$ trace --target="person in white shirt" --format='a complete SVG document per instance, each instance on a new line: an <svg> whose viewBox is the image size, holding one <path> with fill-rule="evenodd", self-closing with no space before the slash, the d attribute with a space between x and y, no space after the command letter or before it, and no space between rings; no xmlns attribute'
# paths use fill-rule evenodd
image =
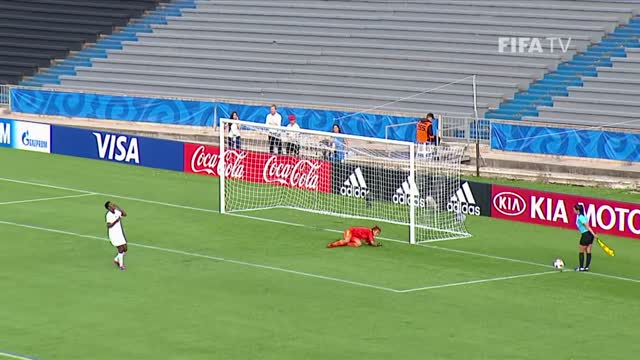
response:
<svg viewBox="0 0 640 360"><path fill-rule="evenodd" d="M288 132L287 137L286 147L287 155L299 156L300 148L300 133L296 132ZM290 114L288 118L289 122L286 129L301 129L297 122L294 114Z"/></svg>
<svg viewBox="0 0 640 360"><path fill-rule="evenodd" d="M228 124L228 136L227 147L230 149L241 149L241 139L240 128L238 124L232 124ZM234 111L231 115L231 120L239 120L238 114Z"/></svg>
<svg viewBox="0 0 640 360"><path fill-rule="evenodd" d="M106 216L106 220L109 238L113 246L116 247L118 252L113 261L116 266L121 270L125 270L124 257L128 249L127 246L127 242L122 225L121 218L127 216L127 213L114 203L107 201L104 206L107 210Z"/></svg>
<svg viewBox="0 0 640 360"><path fill-rule="evenodd" d="M282 153L282 143L279 132L274 129L269 129L269 152L274 155L276 146L280 156ZM268 125L280 127L282 126L282 119L281 115L277 111L277 107L275 104L271 104L270 113L267 115L265 123Z"/></svg>

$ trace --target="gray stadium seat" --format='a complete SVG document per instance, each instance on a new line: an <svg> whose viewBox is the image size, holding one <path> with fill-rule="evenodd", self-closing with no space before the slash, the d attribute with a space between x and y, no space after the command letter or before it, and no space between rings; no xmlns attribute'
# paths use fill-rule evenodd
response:
<svg viewBox="0 0 640 360"><path fill-rule="evenodd" d="M88 90L107 89L137 93L267 102L283 102L362 110L392 102L381 110L416 113L435 112L473 114L471 75L478 75L478 104L481 115L557 66L630 18L640 6L588 1L452 1L436 0L414 1L299 1L213 0L197 2L197 8L183 10L183 16L169 18L168 24L154 26L153 33L139 34L139 41L126 43L123 50L111 50L107 59L95 59L91 68L79 68L76 76L63 76L61 86ZM498 52L498 37L573 37L568 53L518 54Z"/></svg>

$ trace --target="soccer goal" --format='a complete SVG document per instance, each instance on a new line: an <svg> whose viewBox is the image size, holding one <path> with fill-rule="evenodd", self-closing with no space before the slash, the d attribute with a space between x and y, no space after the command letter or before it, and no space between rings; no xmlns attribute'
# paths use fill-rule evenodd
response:
<svg viewBox="0 0 640 360"><path fill-rule="evenodd" d="M220 178L220 208L222 213L251 212L262 214L270 209L288 209L345 218L361 219L364 227L368 223L403 225L407 227L406 239L412 244L431 241L468 237L463 215L447 211L447 204L451 202L460 186L460 166L464 148L457 146L434 146L416 156L414 143L354 136L335 132L324 132L271 126L251 122L221 119L220 146L221 155L218 171ZM226 131L232 124L240 130L240 140L228 138ZM358 220L345 222L345 226L359 224ZM277 216L283 211L273 210L269 217ZM292 221L290 216L282 221Z"/></svg>

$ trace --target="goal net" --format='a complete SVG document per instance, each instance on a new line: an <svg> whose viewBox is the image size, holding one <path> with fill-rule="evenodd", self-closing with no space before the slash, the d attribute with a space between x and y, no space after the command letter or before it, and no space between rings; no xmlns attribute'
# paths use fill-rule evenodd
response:
<svg viewBox="0 0 640 360"><path fill-rule="evenodd" d="M284 213L275 210L268 215L263 214L270 209L289 209L331 216L357 219L344 224L344 226L370 226L377 224L384 228L383 223L400 225L406 228L406 240L413 243L468 237L463 214L448 211L447 204L451 202L460 186L460 165L464 148L455 146L436 146L423 149L417 154L414 143L353 136L335 132L323 132L287 127L276 127L251 122L221 119L220 144L221 153L219 169L221 213L250 211L261 216L273 217ZM234 137L228 136L232 125ZM284 220L291 222L291 214Z"/></svg>

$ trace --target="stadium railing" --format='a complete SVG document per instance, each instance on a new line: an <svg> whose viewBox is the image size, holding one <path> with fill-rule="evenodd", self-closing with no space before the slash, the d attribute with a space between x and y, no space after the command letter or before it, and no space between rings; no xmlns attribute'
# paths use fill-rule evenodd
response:
<svg viewBox="0 0 640 360"><path fill-rule="evenodd" d="M10 98L9 94L10 90L10 86L6 85L0 84L0 106L7 106L7 108L10 104Z"/></svg>
<svg viewBox="0 0 640 360"><path fill-rule="evenodd" d="M437 135L444 141L470 143L475 142L477 138L482 144L490 144L491 128L491 121L487 119L480 119L476 122L474 118L467 115L441 114L436 116L438 120L437 129ZM393 138L394 129L407 126L416 127L417 121L412 122L389 125L385 127L385 139Z"/></svg>

